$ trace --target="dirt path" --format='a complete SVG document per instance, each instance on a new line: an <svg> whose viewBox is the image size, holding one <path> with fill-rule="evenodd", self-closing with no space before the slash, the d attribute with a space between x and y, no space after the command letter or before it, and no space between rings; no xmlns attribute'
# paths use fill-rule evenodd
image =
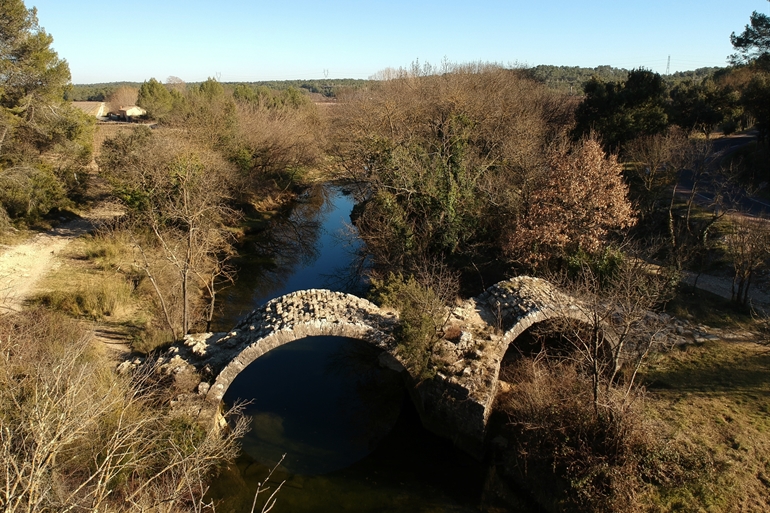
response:
<svg viewBox="0 0 770 513"><path fill-rule="evenodd" d="M0 312L9 310L18 311L22 309L24 301L30 297L39 282L46 274L60 266L62 261L59 254L75 239L89 232L99 220L109 219L121 213L114 205L102 205L88 213L85 217L65 223L49 232L38 234L28 241L15 246L0 246Z"/></svg>

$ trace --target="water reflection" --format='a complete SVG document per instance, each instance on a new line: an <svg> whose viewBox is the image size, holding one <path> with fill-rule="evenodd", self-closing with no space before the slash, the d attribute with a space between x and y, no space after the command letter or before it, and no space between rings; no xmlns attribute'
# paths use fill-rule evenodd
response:
<svg viewBox="0 0 770 513"><path fill-rule="evenodd" d="M236 285L223 291L223 310L215 322L214 330L225 331L237 324L239 319L268 300L293 291L311 288L324 288L353 293L360 292L363 285L361 270L365 262L362 244L349 220L354 200L340 186L315 186L303 194L302 201L296 202L288 214L280 214L271 218L266 229L248 240L244 253L232 262L238 269Z"/></svg>
<svg viewBox="0 0 770 513"><path fill-rule="evenodd" d="M338 337L308 337L274 349L248 366L232 383L225 396L225 402L233 402L237 399L250 400L246 413L252 417L252 430L243 440L243 450L262 464L271 465L278 461L283 453L288 453L283 465L292 474L321 474L346 467L370 453L392 428L399 414L404 391L400 376L391 370L379 367L377 363L378 351L360 341Z"/></svg>
<svg viewBox="0 0 770 513"><path fill-rule="evenodd" d="M487 473L485 466L424 429L398 374L379 367L375 349L358 341L327 337L294 342L271 351L251 364L233 381L224 400L251 399L252 433L243 440L244 454L212 483L209 498L217 500L217 512L250 512L255 490L284 452L289 455L275 475L272 487L287 479L273 513L333 511L379 512L388 511L525 511L490 507L482 497ZM252 241L252 250L235 262L240 268L237 284L223 294L224 313L215 329L228 331L242 316L267 300L295 290L325 288L357 293L362 285L360 270L367 264L362 244L349 224L354 199L338 187L315 188L287 215L274 218L270 228Z"/></svg>

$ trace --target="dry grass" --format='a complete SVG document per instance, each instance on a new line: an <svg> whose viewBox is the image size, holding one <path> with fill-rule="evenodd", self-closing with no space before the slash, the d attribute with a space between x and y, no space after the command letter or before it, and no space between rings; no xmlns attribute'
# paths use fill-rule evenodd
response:
<svg viewBox="0 0 770 513"><path fill-rule="evenodd" d="M110 231L76 240L68 247L63 264L47 276L41 284L41 290L31 302L66 314L71 317L96 321L106 330L115 333L124 333L132 350L143 353L148 353L173 341L161 318L154 291L143 272L134 265L138 258L128 233L123 231Z"/></svg>
<svg viewBox="0 0 770 513"><path fill-rule="evenodd" d="M214 510L202 502L207 483L222 463L235 457L238 450L237 439L248 426L241 418L230 433L205 429L193 419L169 410L163 399L165 388L154 382L155 370L151 369L145 375L117 376L111 370L111 365L94 351L88 335L76 322L57 313L39 309L0 317L0 481L0 509L5 512L54 511L158 511L173 512Z"/></svg>
<svg viewBox="0 0 770 513"><path fill-rule="evenodd" d="M684 483L698 483L707 475L710 467L708 455L696 450L685 452L680 444L666 436L666 427L644 415L642 396L624 397L623 391L611 390L602 397L598 410L594 410L591 381L572 361L561 359L524 358L506 369L505 380L515 384L498 397L497 407L504 413L506 424L502 433L508 440L510 449L502 453L507 474L531 491L536 500L549 511L616 512L657 511L656 490L678 489Z"/></svg>
<svg viewBox="0 0 770 513"><path fill-rule="evenodd" d="M107 317L122 317L130 308L132 288L121 274L109 274L105 276L85 276L77 278L73 286L67 286L39 293L32 301L75 317L83 317L95 320L101 320Z"/></svg>
<svg viewBox="0 0 770 513"><path fill-rule="evenodd" d="M127 320L137 310L136 299L133 295L135 285L132 281L132 275L124 270L131 270L130 262L131 250L121 238L89 237L73 242L67 250L64 264L48 275L42 282L41 291L31 301L72 316L98 320L109 318L113 321L120 322Z"/></svg>
<svg viewBox="0 0 770 513"><path fill-rule="evenodd" d="M667 303L665 308L666 312L678 318L690 320L713 327L740 330L750 329L754 323L750 310L718 295L682 284L674 297Z"/></svg>
<svg viewBox="0 0 770 513"><path fill-rule="evenodd" d="M704 511L715 512L770 511L770 382L770 349L754 343L713 341L699 346L692 346L655 357L644 376L648 387L647 408L648 415L666 424L673 432L674 439L684 447L707 451L713 458L715 471L708 482L659 493L657 505L659 511Z"/></svg>

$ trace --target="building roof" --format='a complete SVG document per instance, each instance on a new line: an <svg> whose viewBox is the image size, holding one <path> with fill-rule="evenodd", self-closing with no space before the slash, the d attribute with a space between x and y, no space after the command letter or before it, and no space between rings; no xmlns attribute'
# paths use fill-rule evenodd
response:
<svg viewBox="0 0 770 513"><path fill-rule="evenodd" d="M142 108L133 104L132 106L124 106L119 109L120 113L126 115L143 115L147 112Z"/></svg>

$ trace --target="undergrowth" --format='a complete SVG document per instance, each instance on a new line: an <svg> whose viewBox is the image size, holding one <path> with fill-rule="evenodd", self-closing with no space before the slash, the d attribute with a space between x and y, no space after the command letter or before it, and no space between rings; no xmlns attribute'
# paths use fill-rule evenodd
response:
<svg viewBox="0 0 770 513"><path fill-rule="evenodd" d="M685 451L673 440L666 436L666 426L647 418L641 393L629 398L619 391L613 391L605 397L598 412L593 407L591 378L581 373L575 363L563 359L557 360L522 358L507 369L503 379L516 384L510 391L498 397L497 408L502 411L506 420L503 434L509 441L509 450L504 453L504 465L509 475L530 489L538 501L550 511L582 511L609 512L655 511L650 491L675 489L687 483L699 482L710 475L712 464L706 451Z"/></svg>

